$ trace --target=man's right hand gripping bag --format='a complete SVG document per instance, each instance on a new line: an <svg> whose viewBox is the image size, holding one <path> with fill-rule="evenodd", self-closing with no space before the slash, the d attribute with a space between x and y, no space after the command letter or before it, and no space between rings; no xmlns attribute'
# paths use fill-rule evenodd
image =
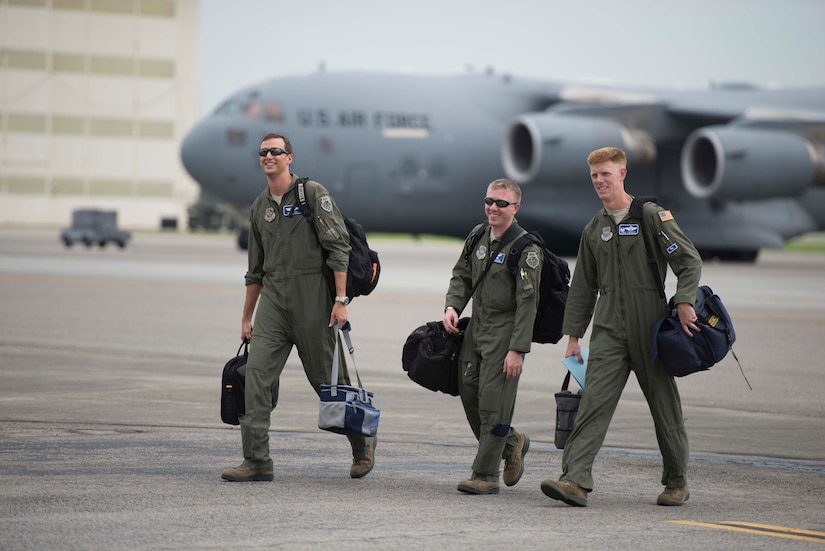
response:
<svg viewBox="0 0 825 551"><path fill-rule="evenodd" d="M706 370L722 360L732 348L736 338L731 318L721 300L709 287L705 285L698 287L694 309L698 318L698 325L702 329L691 337L683 332L672 297L668 305L669 315L658 320L653 326L651 336L651 353L653 361L660 357L667 373L675 377L682 377L698 371Z"/></svg>
<svg viewBox="0 0 825 551"><path fill-rule="evenodd" d="M440 320L429 322L415 329L408 337L403 347L402 354L402 369L408 374L409 378L421 386L433 391L439 391L454 396L459 396L459 356L464 332L468 326L470 317L460 318L458 325L461 333L455 334L447 332Z"/></svg>

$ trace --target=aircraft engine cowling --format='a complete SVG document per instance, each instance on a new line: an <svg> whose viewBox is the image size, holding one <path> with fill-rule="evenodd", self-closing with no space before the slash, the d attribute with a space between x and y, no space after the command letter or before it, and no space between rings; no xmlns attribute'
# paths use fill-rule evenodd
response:
<svg viewBox="0 0 825 551"><path fill-rule="evenodd" d="M694 197L701 199L711 198L743 200L777 197L794 197L804 192L806 188L821 178L823 162L820 155L811 142L799 135L785 131L718 126L701 128L689 135L682 150L681 163L682 180L687 191Z"/></svg>
<svg viewBox="0 0 825 551"><path fill-rule="evenodd" d="M611 119L597 117L564 115L552 113L531 113L520 116L511 124L502 147L502 162L505 175L523 185L538 181L546 181L554 185L570 185L580 183L587 178L586 156L593 150L610 145L623 149L627 154L629 166L642 166L653 161L656 156L656 148L648 134L641 130L629 128Z"/></svg>

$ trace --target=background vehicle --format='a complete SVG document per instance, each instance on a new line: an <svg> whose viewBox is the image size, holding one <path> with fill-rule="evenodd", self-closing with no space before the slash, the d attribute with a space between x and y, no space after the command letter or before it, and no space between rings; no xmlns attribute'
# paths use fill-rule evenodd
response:
<svg viewBox="0 0 825 551"><path fill-rule="evenodd" d="M108 242L116 243L121 249L126 246L131 236L130 232L117 229L117 212L92 209L78 209L72 212L72 226L61 231L60 238L67 247L71 247L75 242L82 243L89 247L96 244L104 248Z"/></svg>

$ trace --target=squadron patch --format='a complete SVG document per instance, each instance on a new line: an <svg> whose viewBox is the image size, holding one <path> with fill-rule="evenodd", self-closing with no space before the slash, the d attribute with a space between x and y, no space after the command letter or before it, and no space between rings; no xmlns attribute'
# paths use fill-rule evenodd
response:
<svg viewBox="0 0 825 551"><path fill-rule="evenodd" d="M536 252L530 251L527 255L525 262L526 262L527 266L535 270L538 268L540 261Z"/></svg>
<svg viewBox="0 0 825 551"><path fill-rule="evenodd" d="M620 236L633 236L639 234L639 224L620 224L618 227L618 232Z"/></svg>
<svg viewBox="0 0 825 551"><path fill-rule="evenodd" d="M503 264L505 260L505 253L501 252L499 252L494 260L494 263L501 264Z"/></svg>
<svg viewBox="0 0 825 551"><path fill-rule="evenodd" d="M602 230L601 239L606 242L610 240L613 236L613 235L612 231L610 227L603 227Z"/></svg>
<svg viewBox="0 0 825 551"><path fill-rule="evenodd" d="M265 213L264 217L265 221L270 222L275 219L275 211L272 207L268 207L265 212Z"/></svg>
<svg viewBox="0 0 825 551"><path fill-rule="evenodd" d="M327 212L332 212L332 202L330 197L328 196L323 196L320 201L320 205L323 210Z"/></svg>
<svg viewBox="0 0 825 551"><path fill-rule="evenodd" d="M664 211L659 211L658 214L659 215L662 222L674 220L673 216L669 210L662 210Z"/></svg>
<svg viewBox="0 0 825 551"><path fill-rule="evenodd" d="M476 251L476 255L479 260L483 260L486 256L487 252L487 249L485 245L481 245Z"/></svg>

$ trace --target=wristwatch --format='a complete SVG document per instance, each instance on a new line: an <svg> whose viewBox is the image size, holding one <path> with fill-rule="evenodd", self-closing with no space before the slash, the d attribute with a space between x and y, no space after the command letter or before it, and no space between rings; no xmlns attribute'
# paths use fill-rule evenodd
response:
<svg viewBox="0 0 825 551"><path fill-rule="evenodd" d="M349 304L350 300L350 298L345 296L336 296L335 298L335 302L339 302L346 306L347 305Z"/></svg>

